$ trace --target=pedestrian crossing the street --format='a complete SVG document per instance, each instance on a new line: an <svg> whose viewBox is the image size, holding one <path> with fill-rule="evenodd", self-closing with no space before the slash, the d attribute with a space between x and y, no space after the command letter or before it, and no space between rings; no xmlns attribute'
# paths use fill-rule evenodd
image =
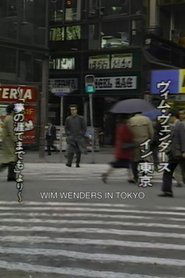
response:
<svg viewBox="0 0 185 278"><path fill-rule="evenodd" d="M137 205L91 202L37 202L27 201L20 204L13 201L0 201L0 277L17 277L40 278L44 277L51 278L62 277L71 278L79 277L86 278L90 277L101 278L181 278L185 277L185 208L181 207L171 207L157 206L154 208L142 208Z"/></svg>
<svg viewBox="0 0 185 278"><path fill-rule="evenodd" d="M38 180L55 181L80 181L101 180L101 174L107 170L108 166L107 164L82 164L80 168L71 167L71 168L65 166L65 164L60 164L56 163L50 164L31 164L27 163L24 172L25 177L30 177ZM128 174L126 169L117 169L108 177L108 183L115 182L127 182L128 178ZM152 183L161 183L162 177L161 173L154 172L153 178L152 179Z"/></svg>

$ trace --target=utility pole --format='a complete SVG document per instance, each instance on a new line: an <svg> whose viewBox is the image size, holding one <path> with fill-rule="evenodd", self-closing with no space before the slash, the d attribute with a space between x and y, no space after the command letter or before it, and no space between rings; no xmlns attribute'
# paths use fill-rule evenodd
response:
<svg viewBox="0 0 185 278"><path fill-rule="evenodd" d="M90 119L92 135L91 141L92 143L92 163L95 163L94 146L95 140L95 135L93 121L93 92L94 94L96 90L95 85L95 79L94 75L86 75L85 78L85 91L89 96L89 103L90 115Z"/></svg>
<svg viewBox="0 0 185 278"><path fill-rule="evenodd" d="M49 2L50 1L46 0L45 17L45 48L47 48L47 51L44 56L42 62L42 80L40 106L40 114L39 141L39 158L45 158L45 129L47 117L48 105L48 88L49 68L49 59L48 40L48 16Z"/></svg>
<svg viewBox="0 0 185 278"><path fill-rule="evenodd" d="M39 157L41 158L45 158L45 134L46 118L47 112L48 94L48 69L49 71L48 63L48 59L46 56L45 58L42 62L42 87L40 105L40 129L39 148Z"/></svg>

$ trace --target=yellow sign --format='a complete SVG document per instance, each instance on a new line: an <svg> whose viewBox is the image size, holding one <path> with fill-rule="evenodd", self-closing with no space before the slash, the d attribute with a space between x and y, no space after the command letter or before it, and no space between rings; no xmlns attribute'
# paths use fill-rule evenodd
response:
<svg viewBox="0 0 185 278"><path fill-rule="evenodd" d="M181 69L180 71L179 78L179 93L185 93L185 69Z"/></svg>

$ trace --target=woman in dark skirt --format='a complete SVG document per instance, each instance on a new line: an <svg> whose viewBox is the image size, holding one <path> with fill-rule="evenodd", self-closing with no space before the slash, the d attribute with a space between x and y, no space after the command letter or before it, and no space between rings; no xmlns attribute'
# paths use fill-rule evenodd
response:
<svg viewBox="0 0 185 278"><path fill-rule="evenodd" d="M128 114L122 114L120 117L120 122L117 126L116 130L115 149L114 156L115 154L115 161L111 162L108 171L102 174L102 180L105 184L107 181L107 179L114 169L119 168L125 168L129 169L130 168L130 164L133 156L133 150L134 146L133 139L133 134L130 129L127 123L129 117Z"/></svg>

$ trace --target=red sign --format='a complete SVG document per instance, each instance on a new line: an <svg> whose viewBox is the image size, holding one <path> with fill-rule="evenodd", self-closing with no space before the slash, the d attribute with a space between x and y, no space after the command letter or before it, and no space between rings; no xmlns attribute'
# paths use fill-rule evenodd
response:
<svg viewBox="0 0 185 278"><path fill-rule="evenodd" d="M25 130L23 138L23 143L26 144L32 144L36 143L36 130L37 116L37 112L36 107L32 106L25 106L25 114L24 112L25 120Z"/></svg>
<svg viewBox="0 0 185 278"><path fill-rule="evenodd" d="M23 143L26 144L36 144L37 132L36 128L38 119L37 116L38 111L37 110L37 105L39 90L35 87L30 86L26 86L20 85L22 86L10 85L4 85L0 87L0 124L2 123L4 116L5 118L6 112L5 105L7 105L11 103L16 103L23 102L25 107L25 114L24 112L25 120L25 130L23 138Z"/></svg>
<svg viewBox="0 0 185 278"><path fill-rule="evenodd" d="M25 103L35 103L38 99L38 89L34 87L29 86L25 86L7 85L2 85L4 86L0 86L0 102L14 102L19 100L20 99L24 99L25 101Z"/></svg>

